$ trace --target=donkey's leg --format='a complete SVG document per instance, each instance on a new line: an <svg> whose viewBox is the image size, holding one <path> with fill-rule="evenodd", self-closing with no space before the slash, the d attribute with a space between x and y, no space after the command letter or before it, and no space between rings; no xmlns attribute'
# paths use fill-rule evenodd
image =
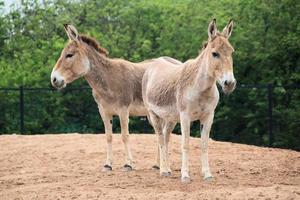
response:
<svg viewBox="0 0 300 200"><path fill-rule="evenodd" d="M151 167L154 169L159 170L160 168L160 153L159 144L157 141L156 146L156 164Z"/></svg>
<svg viewBox="0 0 300 200"><path fill-rule="evenodd" d="M160 160L160 175L163 176L168 176L171 174L168 172L168 168L166 162L166 149L164 136L162 132L162 130L163 120L160 118L154 113L150 111L149 113L152 124L154 129L157 136L157 143L159 144Z"/></svg>
<svg viewBox="0 0 300 200"><path fill-rule="evenodd" d="M151 167L154 169L160 170L158 169L160 169L159 165L160 167L160 158L159 153L160 155L159 145L157 141L156 146L157 146L156 151L156 164ZM147 116L148 120L152 127L153 127L153 125L150 118L149 113Z"/></svg>
<svg viewBox="0 0 300 200"><path fill-rule="evenodd" d="M204 180L210 180L213 178L210 171L209 167L208 156L208 145L209 135L212 123L213 123L214 112L213 112L207 116L202 122L203 126L201 133L201 159L202 169L202 173L204 176Z"/></svg>
<svg viewBox="0 0 300 200"><path fill-rule="evenodd" d="M112 116L106 113L103 109L99 109L99 112L104 123L105 129L106 138L107 142L107 156L105 164L102 171L111 171L112 169L112 134Z"/></svg>
<svg viewBox="0 0 300 200"><path fill-rule="evenodd" d="M165 139L166 153L167 158L166 159L168 172L171 174L171 172L169 160L168 146L170 138L170 135L176 124L177 123L171 122L165 122L164 125L163 130L163 134Z"/></svg>
<svg viewBox="0 0 300 200"><path fill-rule="evenodd" d="M129 140L129 132L128 128L129 118L129 114L128 109L124 109L124 111L123 109L119 115L121 128L121 131L122 139L125 149L126 156L125 165L123 166L123 170L126 171L131 171L133 168L133 160L132 156L131 151Z"/></svg>
<svg viewBox="0 0 300 200"><path fill-rule="evenodd" d="M182 136L181 135L182 141L181 139L182 158L181 177L182 182L190 182L189 169L189 163L188 165L189 159L189 147L190 129L190 125L191 121L187 113L181 112L180 115L181 130Z"/></svg>

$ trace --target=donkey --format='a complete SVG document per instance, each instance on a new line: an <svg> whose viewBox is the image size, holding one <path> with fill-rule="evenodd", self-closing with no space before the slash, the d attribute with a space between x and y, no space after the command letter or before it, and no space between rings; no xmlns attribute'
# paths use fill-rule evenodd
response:
<svg viewBox="0 0 300 200"><path fill-rule="evenodd" d="M132 63L128 61L120 59L112 59L108 58L108 51L100 46L96 40L90 37L83 35L79 35L75 27L66 23L64 27L69 39L69 43L64 48L51 74L51 84L58 89L66 87L67 84L81 77L85 78L91 87L93 96L98 106L100 115L104 123L107 142L107 156L103 171L112 171L112 119L113 115L118 115L120 120L122 140L124 144L126 153L126 161L123 167L124 171L131 171L133 168L133 160L130 148L129 139L129 133L128 128L129 116L147 116L147 112L142 99L142 78L146 68L154 62L164 62L165 65L177 65L182 63L169 57L164 57L157 59L149 60L139 63ZM157 163L159 160L159 155L157 155ZM159 165L154 167L159 169Z"/></svg>
<svg viewBox="0 0 300 200"><path fill-rule="evenodd" d="M182 157L181 178L182 182L190 182L188 161L189 155L189 148L190 126L192 121L199 120L203 126L201 133L201 156L202 172L204 175L204 180L209 180L213 178L209 168L208 157L208 144L209 134L214 116L214 112L219 100L219 92L217 88L216 81L220 84L224 93L230 93L235 89L236 83L233 73L233 67L232 54L234 50L228 40L233 30L233 20L230 21L220 34L217 30L215 18L208 26L208 40L197 58L190 60L176 67L171 67L167 66L162 63L146 69L142 82L143 98L146 107L149 113L151 121L158 138L160 154L160 174L163 176L170 176L171 172L168 157L168 140L165 140L166 135L172 131L178 121L181 125L182 139L181 143Z"/></svg>

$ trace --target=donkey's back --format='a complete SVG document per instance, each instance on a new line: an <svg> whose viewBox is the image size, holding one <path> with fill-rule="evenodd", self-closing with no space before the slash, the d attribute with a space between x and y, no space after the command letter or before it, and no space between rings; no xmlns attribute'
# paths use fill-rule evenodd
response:
<svg viewBox="0 0 300 200"><path fill-rule="evenodd" d="M106 79L107 84L107 88L101 88L93 87L93 93L94 97L98 104L105 108L107 110L113 115L117 115L120 108L128 107L130 116L147 116L147 111L144 105L142 94L142 80L145 72L147 68L151 68L153 67L157 68L170 67L174 67L178 66L183 63L179 61L170 57L160 57L154 59L148 60L138 63L134 63L121 59L110 59L109 73L109 76L102 78ZM100 79L94 79L98 81Z"/></svg>

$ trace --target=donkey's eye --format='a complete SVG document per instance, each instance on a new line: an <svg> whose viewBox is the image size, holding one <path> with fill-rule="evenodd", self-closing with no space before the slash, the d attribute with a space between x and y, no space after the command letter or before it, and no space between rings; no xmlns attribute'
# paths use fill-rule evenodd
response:
<svg viewBox="0 0 300 200"><path fill-rule="evenodd" d="M212 55L214 58L219 58L220 56L220 54L216 52L213 52Z"/></svg>
<svg viewBox="0 0 300 200"><path fill-rule="evenodd" d="M67 53L66 58L70 58L73 57L74 54L68 54Z"/></svg>

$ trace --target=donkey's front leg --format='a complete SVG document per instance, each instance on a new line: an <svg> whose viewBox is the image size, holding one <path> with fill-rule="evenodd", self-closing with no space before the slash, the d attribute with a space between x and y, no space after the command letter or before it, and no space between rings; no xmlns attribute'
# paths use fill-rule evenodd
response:
<svg viewBox="0 0 300 200"><path fill-rule="evenodd" d="M102 109L99 108L99 111L102 119L104 123L105 129L106 138L107 142L107 155L106 162L104 166L102 171L111 171L112 169L112 134L112 116L108 114Z"/></svg>
<svg viewBox="0 0 300 200"><path fill-rule="evenodd" d="M202 120L203 127L201 133L201 159L202 169L202 173L204 176L204 180L210 180L214 177L211 174L209 166L208 157L208 143L210 130L213 122L214 112L212 112L212 113L208 115L205 119L206 120Z"/></svg>
<svg viewBox="0 0 300 200"><path fill-rule="evenodd" d="M124 167L123 165L123 170L126 171L131 171L133 168L133 162L130 145L129 140L129 132L128 128L129 118L129 113L127 109L124 109L124 111L123 109L119 115L121 128L121 130L122 140L124 145L126 154L126 159Z"/></svg>
<svg viewBox="0 0 300 200"><path fill-rule="evenodd" d="M182 182L190 182L189 169L189 147L190 129L190 125L191 121L190 118L187 113L181 112L180 115L181 130L182 136L181 135L182 141L181 139L182 158L181 177Z"/></svg>

